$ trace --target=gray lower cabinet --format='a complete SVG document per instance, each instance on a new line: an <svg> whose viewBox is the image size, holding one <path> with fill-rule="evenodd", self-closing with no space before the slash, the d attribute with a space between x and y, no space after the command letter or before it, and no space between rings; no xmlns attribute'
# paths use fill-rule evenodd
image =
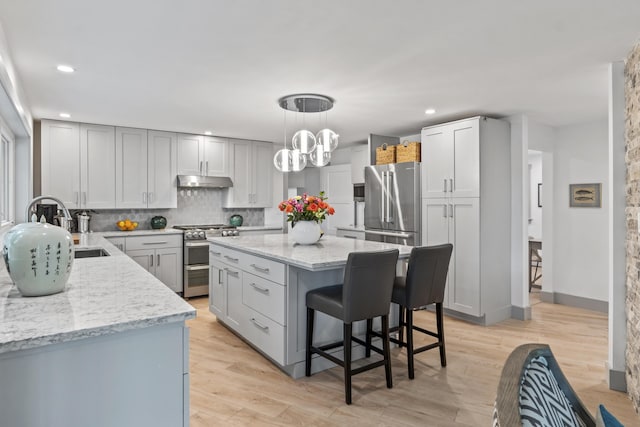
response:
<svg viewBox="0 0 640 427"><path fill-rule="evenodd" d="M168 234L166 235L134 236L106 238L119 249L124 251L128 256L156 277L171 289L176 292L183 292L183 282L182 278L183 270L183 251L182 236L178 234Z"/></svg>
<svg viewBox="0 0 640 427"><path fill-rule="evenodd" d="M209 309L222 322L245 338L259 350L280 365L285 365L285 307L286 289L284 283L285 265L280 263L211 244L209 254L210 271L209 290Z"/></svg>

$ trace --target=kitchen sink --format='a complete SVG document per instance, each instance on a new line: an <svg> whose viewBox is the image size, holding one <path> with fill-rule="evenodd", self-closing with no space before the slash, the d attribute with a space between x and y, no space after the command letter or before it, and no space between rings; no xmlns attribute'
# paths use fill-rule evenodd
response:
<svg viewBox="0 0 640 427"><path fill-rule="evenodd" d="M75 252L74 258L88 258L97 257L110 256L110 254L103 249L101 248L97 248L93 249L76 249Z"/></svg>

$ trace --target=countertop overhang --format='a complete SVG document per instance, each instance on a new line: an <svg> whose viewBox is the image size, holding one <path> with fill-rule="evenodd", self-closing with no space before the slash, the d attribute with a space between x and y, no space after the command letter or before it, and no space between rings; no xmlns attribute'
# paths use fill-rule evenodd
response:
<svg viewBox="0 0 640 427"><path fill-rule="evenodd" d="M307 270L316 271L334 269L345 265L350 252L379 251L389 249L399 249L399 259L407 259L413 247L409 246L354 239L325 235L314 245L299 245L290 240L288 234L272 234L267 235L228 237L213 237L208 239L211 243L278 261Z"/></svg>
<svg viewBox="0 0 640 427"><path fill-rule="evenodd" d="M103 248L111 255L106 257L75 259L69 280L64 291L57 294L38 297L23 297L12 282L3 263L0 268L0 354L113 333L182 321L195 317L196 310L165 285L105 239L103 233L88 233L80 236L80 242L76 249Z"/></svg>

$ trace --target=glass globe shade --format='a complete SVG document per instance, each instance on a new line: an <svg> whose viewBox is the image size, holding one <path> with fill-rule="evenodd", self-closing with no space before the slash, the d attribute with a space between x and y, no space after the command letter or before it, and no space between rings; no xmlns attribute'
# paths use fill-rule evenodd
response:
<svg viewBox="0 0 640 427"><path fill-rule="evenodd" d="M302 171L307 165L307 157L304 153L303 155L300 150L294 149L295 150L290 150L292 162L292 171L297 172Z"/></svg>
<svg viewBox="0 0 640 427"><path fill-rule="evenodd" d="M319 131L316 136L317 144L322 145L325 152L333 152L337 148L338 144L339 135L330 129L326 128Z"/></svg>
<svg viewBox="0 0 640 427"><path fill-rule="evenodd" d="M291 150L284 148L286 149L282 149L275 153L273 160L274 165L277 170L281 172L288 172L292 171L293 165L292 155Z"/></svg>
<svg viewBox="0 0 640 427"><path fill-rule="evenodd" d="M325 151L322 145L318 144L313 152L309 156L311 162L314 166L318 167L322 167L327 165L331 159L331 152Z"/></svg>
<svg viewBox="0 0 640 427"><path fill-rule="evenodd" d="M303 154L309 154L315 150L316 144L316 140L315 135L311 132L307 130L300 130L294 134L292 140L292 144L293 148L299 150Z"/></svg>

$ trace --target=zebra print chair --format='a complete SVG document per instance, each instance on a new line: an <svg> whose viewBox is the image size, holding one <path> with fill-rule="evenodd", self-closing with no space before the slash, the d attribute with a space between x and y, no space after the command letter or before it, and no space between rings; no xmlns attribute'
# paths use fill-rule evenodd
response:
<svg viewBox="0 0 640 427"><path fill-rule="evenodd" d="M594 418L586 409L568 382L557 363L548 345L544 344L525 344L516 348L509 356L503 368L498 388L493 420L493 425L502 427L523 426L578 426L592 427L596 425Z"/></svg>

